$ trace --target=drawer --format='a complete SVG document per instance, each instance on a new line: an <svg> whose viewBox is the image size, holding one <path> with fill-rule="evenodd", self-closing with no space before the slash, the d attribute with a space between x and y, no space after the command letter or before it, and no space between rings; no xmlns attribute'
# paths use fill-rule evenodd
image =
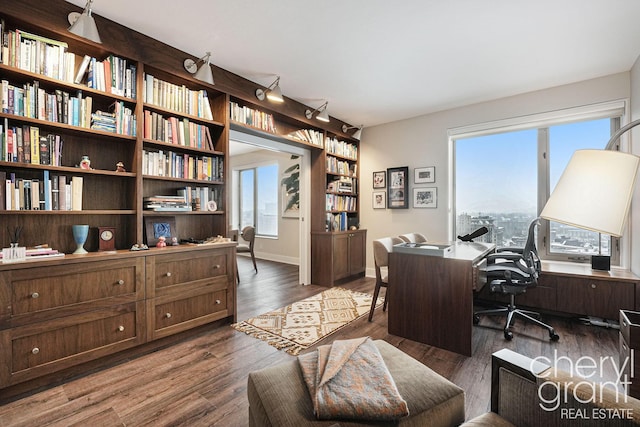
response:
<svg viewBox="0 0 640 427"><path fill-rule="evenodd" d="M226 281L229 262L229 255L228 251L203 251L201 252L192 252L170 255L161 255L150 257L147 263L151 263L151 267L152 274L148 274L147 279L148 281L152 280L155 289L159 289L169 287L175 285L204 280L210 280L213 278L220 278Z"/></svg>
<svg viewBox="0 0 640 427"><path fill-rule="evenodd" d="M0 332L0 340L7 350L0 359L4 359L0 380L1 386L18 383L63 369L141 344L145 340L144 321L145 303L141 301L73 316L68 316L50 321L37 323Z"/></svg>
<svg viewBox="0 0 640 427"><path fill-rule="evenodd" d="M629 346L620 332L619 337L619 366L621 370L620 377L619 379L627 394L636 398L640 398L640 379L637 378L637 373L640 368L640 351Z"/></svg>
<svg viewBox="0 0 640 427"><path fill-rule="evenodd" d="M10 284L12 290L11 301L11 315L15 316L68 306L76 306L80 304L109 299L108 305L115 303L111 299L120 296L119 302L134 301L138 299L143 299L142 288L144 273L144 264L142 260L133 260L83 263L75 265L71 268L64 266L49 268L40 268L14 271L11 275Z"/></svg>
<svg viewBox="0 0 640 427"><path fill-rule="evenodd" d="M615 320L619 318L619 309L633 310L635 305L635 285L631 283L605 280L598 280L590 278L559 278L557 282L557 307L558 311L580 315L586 315Z"/></svg>

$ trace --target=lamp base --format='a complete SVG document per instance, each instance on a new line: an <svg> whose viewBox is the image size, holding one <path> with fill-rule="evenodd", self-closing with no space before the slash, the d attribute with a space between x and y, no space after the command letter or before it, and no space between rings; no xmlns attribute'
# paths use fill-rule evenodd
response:
<svg viewBox="0 0 640 427"><path fill-rule="evenodd" d="M593 271L594 270L610 271L610 256L597 255L593 255L591 261Z"/></svg>

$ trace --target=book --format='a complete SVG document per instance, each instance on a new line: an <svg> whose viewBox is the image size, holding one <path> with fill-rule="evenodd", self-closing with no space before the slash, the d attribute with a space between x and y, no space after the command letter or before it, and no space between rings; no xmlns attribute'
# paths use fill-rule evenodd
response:
<svg viewBox="0 0 640 427"><path fill-rule="evenodd" d="M85 55L79 67L75 77L74 79L74 83L79 85L82 81L86 72L90 62L91 62L91 58L89 55Z"/></svg>
<svg viewBox="0 0 640 427"><path fill-rule="evenodd" d="M71 210L78 211L82 210L83 183L83 177L78 176L74 176L71 180Z"/></svg>

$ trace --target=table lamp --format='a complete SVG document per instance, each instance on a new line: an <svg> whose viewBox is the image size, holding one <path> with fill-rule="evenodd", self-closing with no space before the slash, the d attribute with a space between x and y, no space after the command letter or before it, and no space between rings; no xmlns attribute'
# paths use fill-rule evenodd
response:
<svg viewBox="0 0 640 427"><path fill-rule="evenodd" d="M620 135L635 126L640 125L639 119L623 127L611 137L604 150L585 149L575 151L539 217L546 219L621 238L632 199L640 158L632 154L609 150ZM610 257L599 255L592 257L592 269L610 270Z"/></svg>

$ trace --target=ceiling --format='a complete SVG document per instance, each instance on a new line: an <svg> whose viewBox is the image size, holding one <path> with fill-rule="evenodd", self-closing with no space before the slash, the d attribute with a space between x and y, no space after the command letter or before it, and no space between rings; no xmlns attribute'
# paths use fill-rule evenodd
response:
<svg viewBox="0 0 640 427"><path fill-rule="evenodd" d="M630 70L640 53L640 0L415 0L329 0L315 1L293 0L194 0L178 2L172 0L93 0L93 12L201 58L209 50L215 65L267 87L280 74L283 95L315 108L327 100L329 114L354 125L372 126L484 101ZM87 0L66 0L83 8Z"/></svg>

